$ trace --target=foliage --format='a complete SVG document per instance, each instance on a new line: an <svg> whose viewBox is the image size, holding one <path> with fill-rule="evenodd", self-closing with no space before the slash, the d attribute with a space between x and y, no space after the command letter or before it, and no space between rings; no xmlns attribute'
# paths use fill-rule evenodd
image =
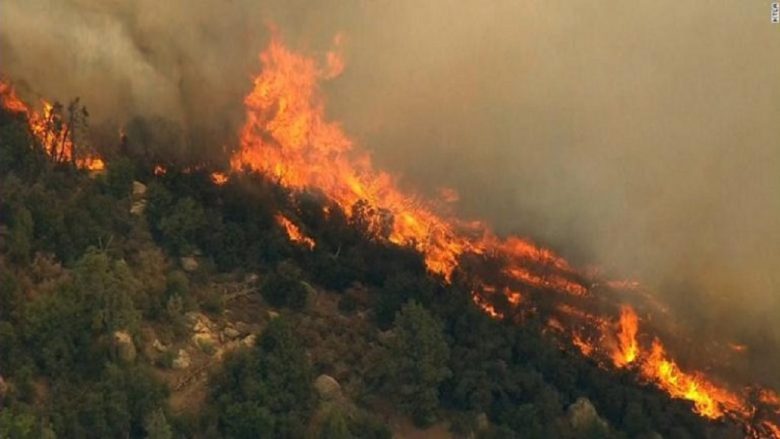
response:
<svg viewBox="0 0 780 439"><path fill-rule="evenodd" d="M449 348L445 340L441 323L437 320L423 307L415 302L408 302L398 314L393 325L394 336L389 342L386 361L387 367L387 385L399 408L412 416L419 425L427 425L434 421L439 403L439 392L438 387L450 374L447 364L449 360Z"/></svg>
<svg viewBox="0 0 780 439"><path fill-rule="evenodd" d="M312 373L304 350L288 321L282 317L271 321L256 347L247 352L240 352L226 361L223 370L212 379L212 397L218 409L220 429L229 437L243 438L264 437L302 437L305 424L314 406L314 395L312 387Z"/></svg>
<svg viewBox="0 0 780 439"><path fill-rule="evenodd" d="M261 291L263 297L271 306L278 307L288 307L293 309L300 310L304 308L307 302L309 290L302 281L302 274L299 268L289 262L283 262L278 265L276 269L264 282Z"/></svg>
<svg viewBox="0 0 780 439"><path fill-rule="evenodd" d="M712 423L693 415L689 405L635 382L631 376L608 371L560 347L541 332L542 323L530 316L522 326L491 320L472 305L467 282L448 284L426 272L422 256L411 248L394 245L384 239L395 220L387 213L358 201L347 214L315 191L292 192L255 173L235 173L225 185L213 185L208 167L177 165L175 151L185 148L174 127L165 127L166 153L153 150L160 139L141 120L132 124L128 154L108 160L106 174L95 176L75 168L72 163L54 163L31 136L22 116L0 112L0 382L0 437L258 437L303 437L318 402L311 387L313 372L333 374L342 384L345 395L356 402L388 402L424 426L439 417L454 418L453 427L466 436L543 438L638 437L655 432L670 438L732 437L736 427L726 422ZM150 325L166 337L189 337L184 311L197 308L219 314L224 309L221 294L202 294L213 280L250 273L260 274L262 297L272 306L291 309L270 323L254 348L235 351L210 380L207 407L191 418L172 416L165 406L166 389L155 377L150 363L171 367L175 351L129 363L117 361L112 342L115 331L127 332L135 344ZM322 437L390 438L388 427L366 407L333 412L323 425ZM588 397L609 428L600 423L575 432L565 410L580 397ZM279 212L289 213L318 244L313 251L291 243L273 218ZM319 289L341 292L337 313L324 317L321 308L307 306L311 282ZM145 214L131 216L129 192L134 178L147 183ZM179 256L197 253L204 267L189 275L173 269ZM158 163L167 166L165 176L151 172Z"/></svg>

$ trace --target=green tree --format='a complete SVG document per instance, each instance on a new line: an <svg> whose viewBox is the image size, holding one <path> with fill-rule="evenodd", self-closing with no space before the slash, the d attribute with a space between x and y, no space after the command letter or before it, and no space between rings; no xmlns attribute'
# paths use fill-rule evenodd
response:
<svg viewBox="0 0 780 439"><path fill-rule="evenodd" d="M105 179L107 191L115 198L124 198L130 194L131 189L134 178L134 166L131 160L123 157L119 157L109 162Z"/></svg>
<svg viewBox="0 0 780 439"><path fill-rule="evenodd" d="M622 424L626 432L633 437L649 431L651 426L650 421L644 411L642 404L636 401L629 401L626 407Z"/></svg>
<svg viewBox="0 0 780 439"><path fill-rule="evenodd" d="M185 197L174 204L166 216L162 217L157 225L165 241L173 250L179 254L185 254L193 251L196 247L196 243L206 224L206 219L203 207L190 197Z"/></svg>
<svg viewBox="0 0 780 439"><path fill-rule="evenodd" d="M285 261L278 264L275 271L264 281L261 291L264 298L271 306L278 307L289 307L293 309L300 310L306 306L309 289L301 280L302 276L301 270L296 266L290 262Z"/></svg>
<svg viewBox="0 0 780 439"><path fill-rule="evenodd" d="M139 312L135 309L132 297L138 294L142 287L139 281L135 279L126 263L122 261L113 261L104 253L93 248L89 250L74 268L74 285L82 299L91 310L93 329L104 332L109 333L119 330L135 330L140 319Z"/></svg>
<svg viewBox="0 0 780 439"><path fill-rule="evenodd" d="M403 306L396 318L393 327L394 336L389 342L386 361L387 367L386 374L391 393L402 410L411 415L418 424L427 425L434 421L439 402L439 385L451 375L447 365L449 358L449 348L444 337L441 323L428 312L423 306L412 301Z"/></svg>
<svg viewBox="0 0 780 439"><path fill-rule="evenodd" d="M17 439L34 439L39 437L39 433L36 428L36 419L32 414L23 412L15 412L10 409L2 409L0 412L0 438Z"/></svg>
<svg viewBox="0 0 780 439"><path fill-rule="evenodd" d="M353 436L350 433L347 420L343 412L337 409L333 409L328 415L320 432L319 437L321 439L349 439Z"/></svg>
<svg viewBox="0 0 780 439"><path fill-rule="evenodd" d="M170 425L167 420L164 411L158 408L150 413L145 419L144 424L144 428L146 432L146 439L173 439L173 434Z"/></svg>
<svg viewBox="0 0 780 439"><path fill-rule="evenodd" d="M240 352L226 361L222 372L216 375L212 384L212 400L216 403L221 428L228 437L243 438L268 437L301 437L315 401L312 385L312 372L305 352L290 323L283 317L271 321L256 347L247 352Z"/></svg>
<svg viewBox="0 0 780 439"><path fill-rule="evenodd" d="M9 245L9 253L12 259L19 263L28 263L32 246L34 227L33 219L30 211L23 206L19 206L15 211L11 221Z"/></svg>
<svg viewBox="0 0 780 439"><path fill-rule="evenodd" d="M72 280L66 281L49 293L42 294L26 306L25 319L25 342L37 348L32 353L45 372L56 376L70 372L86 375L99 369L104 361L97 341L119 330L127 330L132 333L137 327L140 318L131 298L140 287L124 262L111 260L105 253L91 248L76 264L72 271Z"/></svg>

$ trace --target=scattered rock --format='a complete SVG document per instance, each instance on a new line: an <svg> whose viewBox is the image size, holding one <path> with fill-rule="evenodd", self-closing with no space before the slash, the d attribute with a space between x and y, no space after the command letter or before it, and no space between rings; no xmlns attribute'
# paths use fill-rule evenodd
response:
<svg viewBox="0 0 780 439"><path fill-rule="evenodd" d="M209 333L198 333L192 336L193 343L203 352L210 355L214 353L216 349L216 341L213 336Z"/></svg>
<svg viewBox="0 0 780 439"><path fill-rule="evenodd" d="M188 272L193 272L197 270L199 266L199 264L196 258L192 256L180 257L180 262L183 269Z"/></svg>
<svg viewBox="0 0 780 439"><path fill-rule="evenodd" d="M247 274L244 281L247 283L257 283L259 280L259 275L258 275L254 273L250 273L252 274Z"/></svg>
<svg viewBox="0 0 780 439"><path fill-rule="evenodd" d="M251 347L255 345L256 341L256 335L252 334L251 334L241 339L241 344L246 347Z"/></svg>
<svg viewBox="0 0 780 439"><path fill-rule="evenodd" d="M189 354L185 349L180 349L178 352L177 357L173 360L172 365L173 369L180 370L186 369L190 367L191 363L191 359Z"/></svg>
<svg viewBox="0 0 780 439"><path fill-rule="evenodd" d="M207 319L205 320L197 320L193 326L192 329L195 333L210 333L211 331L211 327L210 323L212 323Z"/></svg>
<svg viewBox="0 0 780 439"><path fill-rule="evenodd" d="M139 200L134 202L133 202L131 206L130 213L134 215L142 215L144 212L147 204L146 200Z"/></svg>
<svg viewBox="0 0 780 439"><path fill-rule="evenodd" d="M238 338L241 334L237 329L229 326L225 328L224 328L222 333L223 333L224 338L230 340Z"/></svg>
<svg viewBox="0 0 780 439"><path fill-rule="evenodd" d="M192 331L198 333L209 333L213 332L214 325L212 321L205 315L201 313L197 312L188 312L185 316L187 320L192 327Z"/></svg>
<svg viewBox="0 0 780 439"><path fill-rule="evenodd" d="M483 413L479 413L476 417L476 427L477 431L485 431L489 429L490 423L488 417L486 413L482 412Z"/></svg>
<svg viewBox="0 0 780 439"><path fill-rule="evenodd" d="M117 356L122 362L129 363L133 362L136 359L137 353L134 343L130 334L125 331L116 331L114 334L114 340Z"/></svg>
<svg viewBox="0 0 780 439"><path fill-rule="evenodd" d="M184 314L187 321L190 325L194 325L200 320L204 318L208 319L207 318L206 316L198 312L191 311Z"/></svg>
<svg viewBox="0 0 780 439"><path fill-rule="evenodd" d="M245 335L251 333L252 331L251 327L247 323L239 321L234 324L235 329L241 334L239 335Z"/></svg>
<svg viewBox="0 0 780 439"><path fill-rule="evenodd" d="M582 430L590 427L595 424L599 424L605 428L607 427L607 423L599 416L595 408L589 400L584 397L580 397L572 404L567 408L567 416L570 423L575 430Z"/></svg>
<svg viewBox="0 0 780 439"><path fill-rule="evenodd" d="M146 185L138 181L134 181L132 184L132 194L134 198L141 198L145 196L147 189Z"/></svg>
<svg viewBox="0 0 780 439"><path fill-rule="evenodd" d="M270 319L274 319L279 317L279 313L278 312L269 310L267 313L268 313L268 316Z"/></svg>
<svg viewBox="0 0 780 439"><path fill-rule="evenodd" d="M324 400L333 400L339 398L341 395L341 387L337 380L330 376L323 374L315 379L314 386L320 397Z"/></svg>
<svg viewBox="0 0 780 439"><path fill-rule="evenodd" d="M162 343L159 339L155 338L152 344L152 347L157 351L162 353L163 352L167 351L168 348Z"/></svg>

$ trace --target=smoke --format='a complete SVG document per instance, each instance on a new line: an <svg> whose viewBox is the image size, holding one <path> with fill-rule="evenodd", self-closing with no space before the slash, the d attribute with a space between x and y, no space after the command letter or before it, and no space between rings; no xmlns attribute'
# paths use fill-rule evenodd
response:
<svg viewBox="0 0 780 439"><path fill-rule="evenodd" d="M129 2L118 0L21 0L3 2L0 35L0 49L2 53L2 72L14 80L28 98L37 96L66 101L79 95L92 114L93 124L110 128L113 135L131 121L137 126L143 121L154 131L179 131L181 138L176 141L187 145L189 154L201 157L220 150L214 146L230 141L240 123L242 98L250 84L249 78L257 68L257 54L267 38L266 17L260 7L250 7L250 2L229 2L214 0L194 2L180 0L161 2L146 0Z"/></svg>
<svg viewBox="0 0 780 439"><path fill-rule="evenodd" d="M425 2L425 6L372 3L351 37L351 58L344 78L333 86L338 118L375 150L385 168L402 169L414 187L453 186L461 192L461 209L471 217L486 217L501 230L531 236L583 264L598 264L614 275L636 277L665 297L677 315L703 338L720 337L750 344L748 373L777 380L780 318L780 141L777 122L780 118L780 27L769 23L769 3L715 1L707 4L669 1L616 2L507 2L478 3Z"/></svg>
<svg viewBox="0 0 780 439"><path fill-rule="evenodd" d="M80 95L92 113L95 125L118 127L140 120L163 120L180 128L182 148L192 155L215 156L231 144L242 121L242 102L273 22L290 46L322 57L335 33L344 33L347 70L325 86L331 115L373 153L380 167L402 174L404 185L433 194L443 185L460 191L460 210L465 216L486 219L502 231L518 233L550 246L582 265L599 265L615 276L636 277L665 297L677 314L695 330L751 344L749 371L774 380L780 339L780 136L776 126L780 116L780 27L769 23L769 2L600 1L598 5L560 0L471 2L428 1L260 2L248 0L153 1L87 0L7 0L0 7L0 70L23 87L28 95L66 100Z"/></svg>

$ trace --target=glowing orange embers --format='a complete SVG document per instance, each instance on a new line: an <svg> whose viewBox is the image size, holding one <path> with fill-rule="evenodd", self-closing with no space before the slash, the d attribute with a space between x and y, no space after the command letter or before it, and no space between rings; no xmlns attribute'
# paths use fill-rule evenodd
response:
<svg viewBox="0 0 780 439"><path fill-rule="evenodd" d="M291 241L302 245L311 250L315 247L316 244L314 240L301 232L300 228L287 218L281 214L277 214L275 218L278 224L283 227L288 237Z"/></svg>
<svg viewBox="0 0 780 439"><path fill-rule="evenodd" d="M25 114L30 132L36 139L45 152L53 161L63 163L71 162L79 168L97 172L104 170L105 164L101 158L94 156L87 155L83 157L77 157L76 148L72 140L73 136L69 123L63 119L62 107L57 104L51 104L46 101L42 101L43 109L40 113L32 109L17 96L13 88L8 84L0 80L0 102L5 110ZM69 109L72 117L77 117L80 112L74 109Z"/></svg>
<svg viewBox="0 0 780 439"><path fill-rule="evenodd" d="M228 182L228 177L226 174L219 172L213 172L210 176L211 179L214 184L219 185L223 185Z"/></svg>

